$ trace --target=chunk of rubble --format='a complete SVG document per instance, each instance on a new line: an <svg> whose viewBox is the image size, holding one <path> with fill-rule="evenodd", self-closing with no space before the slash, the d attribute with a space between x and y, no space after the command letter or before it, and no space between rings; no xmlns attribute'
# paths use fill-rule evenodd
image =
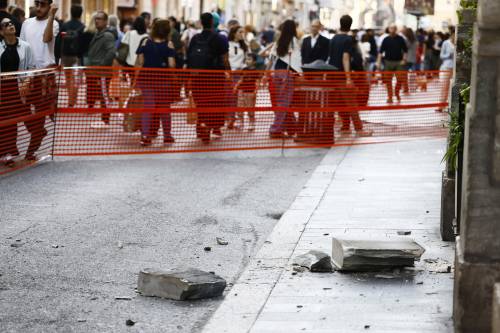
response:
<svg viewBox="0 0 500 333"><path fill-rule="evenodd" d="M302 255L300 255L294 258L293 263L294 266L304 267L308 269L312 272L333 272L333 266L331 261L331 257L327 254L320 251L312 250Z"/></svg>
<svg viewBox="0 0 500 333"><path fill-rule="evenodd" d="M332 259L334 264L338 270L349 271L365 271L376 270L384 268L402 266L414 266L414 261L419 260L425 249L413 240L409 238L384 240L351 240L347 239L333 238L332 249Z"/></svg>
<svg viewBox="0 0 500 333"><path fill-rule="evenodd" d="M146 268L139 273L138 284L138 292L144 296L152 296L177 300L190 300L216 297L221 296L226 286L226 281L221 277L214 274L196 269L190 269L182 271L165 271Z"/></svg>

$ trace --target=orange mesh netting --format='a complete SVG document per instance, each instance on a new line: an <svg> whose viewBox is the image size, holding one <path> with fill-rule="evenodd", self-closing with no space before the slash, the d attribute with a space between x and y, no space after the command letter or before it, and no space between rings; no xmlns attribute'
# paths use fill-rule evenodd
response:
<svg viewBox="0 0 500 333"><path fill-rule="evenodd" d="M403 72L351 73L349 78L343 72L308 72L300 75L284 71L230 71L176 70L118 68L91 68L84 67L16 74L10 81L2 74L2 90L0 128L0 147L12 146L15 125L17 129L17 145L20 157L25 155L31 138L43 139L41 147L35 151L38 157L51 153L55 156L213 151L273 148L297 148L386 142L416 138L443 137L447 134L446 122L448 113L441 112L446 106L451 72ZM26 76L30 82L29 97L20 96L21 87ZM25 126L31 122L44 123L44 129L40 126ZM57 110L53 107L57 97Z"/></svg>
<svg viewBox="0 0 500 333"><path fill-rule="evenodd" d="M56 105L58 91L57 87L58 69L47 69L27 72L0 73L0 174L31 164L41 157L50 155L53 149Z"/></svg>

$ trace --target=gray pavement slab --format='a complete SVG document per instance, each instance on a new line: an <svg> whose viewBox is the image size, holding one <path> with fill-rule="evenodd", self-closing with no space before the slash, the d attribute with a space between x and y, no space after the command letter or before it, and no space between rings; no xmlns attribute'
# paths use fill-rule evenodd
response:
<svg viewBox="0 0 500 333"><path fill-rule="evenodd" d="M325 157L288 211L284 215L232 290L204 328L204 332L274 332L452 332L452 303L453 275L449 273L436 273L436 265L453 265L454 244L440 241L439 226L441 161L444 151L444 140L421 140L421 141L332 149ZM412 268L363 273L297 273L292 270L293 257L315 250L331 253L332 237L372 239L395 239L403 237L397 234L398 230L412 230L411 237L426 249L421 261ZM272 253L276 266L269 265L263 270L258 262Z"/></svg>
<svg viewBox="0 0 500 333"><path fill-rule="evenodd" d="M149 266L163 269L195 267L221 275L229 284L228 291L277 222L276 217L285 212L327 150L286 151L284 156L278 151L164 155L160 156L128 156L89 158L61 158L0 178L0 332L197 332L223 299L183 302L140 296L135 291L139 271ZM217 236L229 241L228 245L217 245ZM137 322L133 327L126 326L127 319ZM213 251L203 251L209 245ZM10 246L19 243L19 247Z"/></svg>

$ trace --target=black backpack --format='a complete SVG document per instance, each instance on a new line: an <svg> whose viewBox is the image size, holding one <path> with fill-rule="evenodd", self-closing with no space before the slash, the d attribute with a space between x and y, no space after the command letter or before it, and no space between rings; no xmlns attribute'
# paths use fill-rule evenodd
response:
<svg viewBox="0 0 500 333"><path fill-rule="evenodd" d="M61 34L62 51L62 55L69 56L78 56L80 52L80 36L83 29L79 29L81 30L70 30L65 32Z"/></svg>
<svg viewBox="0 0 500 333"><path fill-rule="evenodd" d="M193 37L190 43L189 52L187 58L188 68L199 69L214 69L217 65L217 57L214 52L212 46L213 41L217 35L216 33L212 33L207 36L203 36L202 34L198 34Z"/></svg>

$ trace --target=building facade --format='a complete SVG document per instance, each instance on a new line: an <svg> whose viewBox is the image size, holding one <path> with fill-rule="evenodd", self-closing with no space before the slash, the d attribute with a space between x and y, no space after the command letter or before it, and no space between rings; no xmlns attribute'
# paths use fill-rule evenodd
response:
<svg viewBox="0 0 500 333"><path fill-rule="evenodd" d="M354 21L353 28L380 28L385 27L390 23L395 22L400 25L405 25L416 28L417 24L416 17L408 13L405 8L405 0L250 0L103 0L53 0L60 7L59 16L64 19L69 18L71 4L81 4L85 10L85 21L88 22L91 14L97 10L103 10L110 14L117 14L120 18L137 16L144 11L152 13L153 17L163 17L174 16L178 18L197 20L202 12L211 11L216 11L220 13L222 23L236 17L243 25L249 24L261 29L271 24L275 26L287 18L293 18L303 27L308 26L313 19L319 18L327 28L338 29L340 17L345 14L351 15ZM459 0L434 0L434 15L422 17L419 22L421 27L442 30L457 22L455 9ZM34 1L26 0L11 0L11 4L26 8L33 5Z"/></svg>

